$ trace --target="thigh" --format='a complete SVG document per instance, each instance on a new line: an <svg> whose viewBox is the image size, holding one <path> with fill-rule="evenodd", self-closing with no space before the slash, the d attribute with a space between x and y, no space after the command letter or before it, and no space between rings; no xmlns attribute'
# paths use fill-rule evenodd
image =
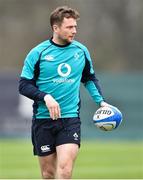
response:
<svg viewBox="0 0 143 180"><path fill-rule="evenodd" d="M51 154L47 156L38 156L40 166L41 170L42 175L44 171L46 174L48 172L54 174L54 173L56 170L56 153L52 153L54 154Z"/></svg>
<svg viewBox="0 0 143 180"><path fill-rule="evenodd" d="M74 144L71 143L67 144L63 144L56 147L57 157L57 166L61 166L66 167L64 166L71 168L72 168L75 160L77 156L79 149L79 148L78 144Z"/></svg>

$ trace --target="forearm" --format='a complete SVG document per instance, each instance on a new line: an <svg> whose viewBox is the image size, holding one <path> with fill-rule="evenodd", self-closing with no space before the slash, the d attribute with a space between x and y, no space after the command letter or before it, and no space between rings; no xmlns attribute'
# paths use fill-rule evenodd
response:
<svg viewBox="0 0 143 180"><path fill-rule="evenodd" d="M34 80L30 80L23 78L21 78L19 82L19 90L20 94L21 94L35 101L44 101L44 96L47 94L45 93L40 91L35 85Z"/></svg>
<svg viewBox="0 0 143 180"><path fill-rule="evenodd" d="M97 104L100 105L101 102L105 100L104 99L101 92L101 88L99 91L99 87L97 88L96 84L92 81L88 81L85 83L84 84L90 95Z"/></svg>
<svg viewBox="0 0 143 180"><path fill-rule="evenodd" d="M90 95L97 104L100 105L101 102L105 100L104 99L102 93L101 86L100 88L99 82L95 75L95 72L94 74L88 73L84 73L84 75L81 80L82 83L84 83L84 85L88 91Z"/></svg>

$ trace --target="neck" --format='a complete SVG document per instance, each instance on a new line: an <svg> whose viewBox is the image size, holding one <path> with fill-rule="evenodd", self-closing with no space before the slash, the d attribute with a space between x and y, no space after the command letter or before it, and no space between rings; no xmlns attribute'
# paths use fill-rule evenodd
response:
<svg viewBox="0 0 143 180"><path fill-rule="evenodd" d="M64 45L71 44L65 40L64 40L60 38L55 35L54 34L52 40L55 44L60 45Z"/></svg>

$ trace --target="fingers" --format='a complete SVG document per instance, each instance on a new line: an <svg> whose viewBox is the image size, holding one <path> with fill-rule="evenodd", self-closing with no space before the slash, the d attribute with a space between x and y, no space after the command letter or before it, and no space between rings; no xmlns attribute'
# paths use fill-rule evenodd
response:
<svg viewBox="0 0 143 180"><path fill-rule="evenodd" d="M59 105L57 105L55 106L49 107L49 109L50 117L54 120L56 120L61 117L61 114Z"/></svg>
<svg viewBox="0 0 143 180"><path fill-rule="evenodd" d="M61 114L59 104L55 109L55 119L57 119L61 117Z"/></svg>
<svg viewBox="0 0 143 180"><path fill-rule="evenodd" d="M103 101L100 103L101 108L102 107L107 106L105 107L110 107L113 106Z"/></svg>
<svg viewBox="0 0 143 180"><path fill-rule="evenodd" d="M54 120L56 120L61 117L61 112L60 107L57 101L50 95L46 95L44 98L45 102L50 114L50 117Z"/></svg>
<svg viewBox="0 0 143 180"><path fill-rule="evenodd" d="M54 116L54 108L50 107L52 108L49 108L50 117L54 120L55 119Z"/></svg>

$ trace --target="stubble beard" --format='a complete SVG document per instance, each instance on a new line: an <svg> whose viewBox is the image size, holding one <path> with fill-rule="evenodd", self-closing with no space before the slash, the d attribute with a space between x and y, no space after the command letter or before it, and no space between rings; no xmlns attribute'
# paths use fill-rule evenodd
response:
<svg viewBox="0 0 143 180"><path fill-rule="evenodd" d="M73 37L70 41L68 38L65 38L59 37L59 42L64 45L71 43L74 39Z"/></svg>

